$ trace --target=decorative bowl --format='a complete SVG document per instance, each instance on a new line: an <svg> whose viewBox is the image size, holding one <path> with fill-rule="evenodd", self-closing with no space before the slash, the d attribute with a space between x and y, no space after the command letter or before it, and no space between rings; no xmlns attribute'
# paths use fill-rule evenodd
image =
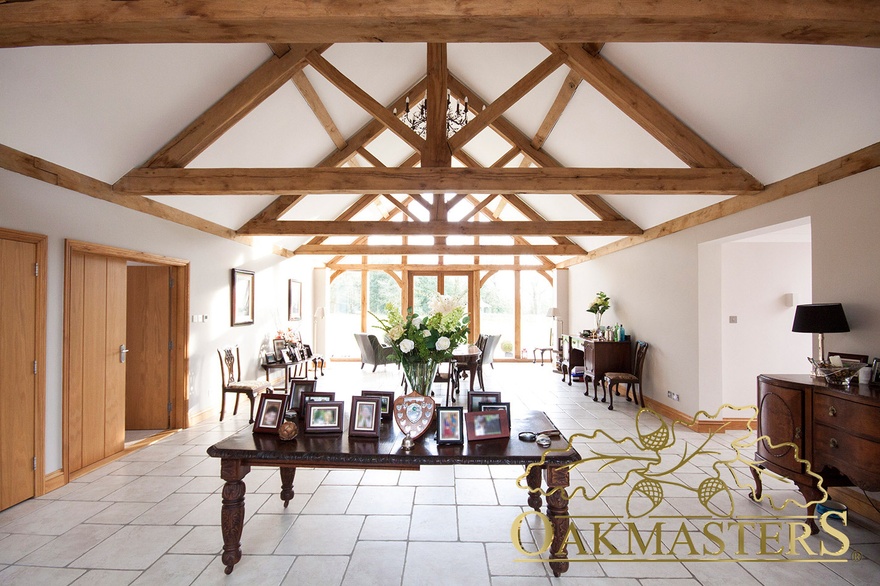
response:
<svg viewBox="0 0 880 586"><path fill-rule="evenodd" d="M848 363L841 366L833 366L826 364L818 367L819 374L823 376L829 385L838 385L849 386L853 378L857 378L859 370L868 365L864 363Z"/></svg>

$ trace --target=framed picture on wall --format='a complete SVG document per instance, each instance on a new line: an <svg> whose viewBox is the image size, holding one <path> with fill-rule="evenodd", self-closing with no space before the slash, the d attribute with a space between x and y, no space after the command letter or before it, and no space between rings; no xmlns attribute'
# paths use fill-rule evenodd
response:
<svg viewBox="0 0 880 586"><path fill-rule="evenodd" d="M289 282L289 315L288 319L292 321L302 320L302 283L291 279Z"/></svg>
<svg viewBox="0 0 880 586"><path fill-rule="evenodd" d="M254 323L254 308L255 276L254 272L240 269L232 269L231 282L231 326L248 325Z"/></svg>

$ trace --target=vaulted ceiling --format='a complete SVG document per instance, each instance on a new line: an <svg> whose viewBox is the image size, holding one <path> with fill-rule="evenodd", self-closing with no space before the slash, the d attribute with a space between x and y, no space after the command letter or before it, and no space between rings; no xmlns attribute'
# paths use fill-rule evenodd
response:
<svg viewBox="0 0 880 586"><path fill-rule="evenodd" d="M312 3L264 2L181 2L68 0L62 10L38 0L0 5L0 166L217 235L246 242L270 238L279 253L317 255L331 267L416 265L555 268L565 266L788 195L880 164L880 10L874 2L843 2L832 11L823 3L741 2L743 10L714 12L700 3L634 2L626 16L611 2L558 2L562 19L523 3L411 2L337 3L321 12ZM427 98L428 126L423 138L401 121L406 97L414 105ZM447 96L453 105L468 103L469 122L449 136L444 121ZM750 43L699 43L707 39Z"/></svg>

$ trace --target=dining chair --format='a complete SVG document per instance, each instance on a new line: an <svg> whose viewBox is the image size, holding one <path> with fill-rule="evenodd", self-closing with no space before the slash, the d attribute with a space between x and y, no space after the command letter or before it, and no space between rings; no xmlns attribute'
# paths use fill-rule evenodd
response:
<svg viewBox="0 0 880 586"><path fill-rule="evenodd" d="M631 401L630 392L632 390L633 398L637 399L637 403L644 409L645 405L642 390L642 375L644 362L649 345L643 341L636 342L635 357L633 363L634 367L632 373L612 372L606 372L603 379L603 395L602 402L606 402L606 395L609 395L609 410L613 410L613 398L620 384L626 384L626 390L625 397L627 401ZM597 401L598 391L592 400Z"/></svg>
<svg viewBox="0 0 880 586"><path fill-rule="evenodd" d="M218 355L220 360L222 393L220 421L222 422L224 417L226 396L227 393L234 393L236 396L233 415L236 415L241 394L247 396L250 401L250 416L249 423L254 423L254 408L255 398L268 389L270 385L269 381L251 380L241 380L240 354L238 346L218 349Z"/></svg>

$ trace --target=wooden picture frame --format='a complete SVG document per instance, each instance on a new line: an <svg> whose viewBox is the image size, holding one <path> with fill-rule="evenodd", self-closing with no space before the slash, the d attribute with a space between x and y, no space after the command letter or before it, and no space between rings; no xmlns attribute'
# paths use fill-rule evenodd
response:
<svg viewBox="0 0 880 586"><path fill-rule="evenodd" d="M281 338L277 338L272 341L273 347L275 354L279 361L282 360L283 351L286 347L286 342Z"/></svg>
<svg viewBox="0 0 880 586"><path fill-rule="evenodd" d="M880 385L880 358L874 358L872 364L872 375L870 380L870 384L876 385Z"/></svg>
<svg viewBox="0 0 880 586"><path fill-rule="evenodd" d="M465 419L467 431L467 438L468 442L510 437L510 428L507 410L492 410L487 412L479 411L473 411L465 414Z"/></svg>
<svg viewBox="0 0 880 586"><path fill-rule="evenodd" d="M361 394L362 396L377 397L381 398L380 405L381 419L390 419L393 415L393 405L395 397L395 393L392 391L364 390Z"/></svg>
<svg viewBox="0 0 880 586"><path fill-rule="evenodd" d="M501 402L501 393L499 392L474 391L467 394L467 401L468 411L480 412L480 402L497 403Z"/></svg>
<svg viewBox="0 0 880 586"><path fill-rule="evenodd" d="M464 443L465 428L463 415L464 411L462 407L447 407L437 406L437 438L436 440L438 445L460 445Z"/></svg>
<svg viewBox="0 0 880 586"><path fill-rule="evenodd" d="M307 402L306 405L304 421L306 433L342 433L343 429L344 407L344 402L340 401L322 401L318 402Z"/></svg>
<svg viewBox="0 0 880 586"><path fill-rule="evenodd" d="M379 438L379 433L382 397L355 396L352 399L352 403L349 426L349 436L354 437L366 437Z"/></svg>
<svg viewBox="0 0 880 586"><path fill-rule="evenodd" d="M502 410L507 412L508 425L508 429L510 429L511 421L510 406L510 402L480 402L479 406L481 412L496 410Z"/></svg>
<svg viewBox="0 0 880 586"><path fill-rule="evenodd" d="M289 280L288 303L288 317L289 321L297 321L302 320L302 283L291 279Z"/></svg>
<svg viewBox="0 0 880 586"><path fill-rule="evenodd" d="M291 352L289 348L285 347L282 351L282 361L288 365L293 364L294 360Z"/></svg>
<svg viewBox="0 0 880 586"><path fill-rule="evenodd" d="M277 433L280 426L284 419L286 409L287 395L283 394L263 393L260 397L260 401L253 429L253 433Z"/></svg>
<svg viewBox="0 0 880 586"><path fill-rule="evenodd" d="M295 379L291 379L289 384L288 395L289 399L287 408L288 410L292 409L300 412L302 405L302 394L309 392L316 392L316 387L317 381L313 380Z"/></svg>
<svg viewBox="0 0 880 586"><path fill-rule="evenodd" d="M311 402L331 402L335 401L335 392L303 392L301 394L299 406L299 413L305 415L307 404Z"/></svg>
<svg viewBox="0 0 880 586"><path fill-rule="evenodd" d="M255 279L255 272L241 269L231 269L231 326L249 325L254 323Z"/></svg>
<svg viewBox="0 0 880 586"><path fill-rule="evenodd" d="M265 356L265 363L268 365L277 364L278 360L275 353L266 353Z"/></svg>

